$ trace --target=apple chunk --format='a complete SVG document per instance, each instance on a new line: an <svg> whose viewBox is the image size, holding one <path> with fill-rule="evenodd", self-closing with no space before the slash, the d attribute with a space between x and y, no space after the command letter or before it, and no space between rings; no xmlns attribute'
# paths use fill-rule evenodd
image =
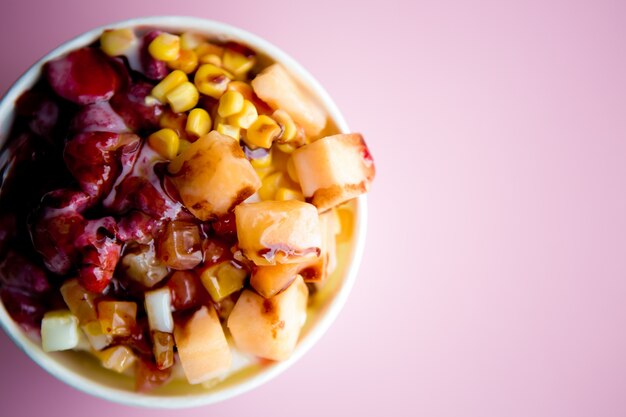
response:
<svg viewBox="0 0 626 417"><path fill-rule="evenodd" d="M305 197L309 200L322 212L367 192L375 174L375 169L373 160L365 142L360 134L338 134L323 138L297 149L293 154L294 165Z"/></svg>
<svg viewBox="0 0 626 417"><path fill-rule="evenodd" d="M297 123L301 125L309 136L316 136L323 130L326 125L326 115L322 109L314 100L309 93L303 90L280 64L274 64L268 67L253 79L251 84L257 96L271 106L274 110L281 109L287 112L293 119Z"/></svg>
<svg viewBox="0 0 626 417"><path fill-rule="evenodd" d="M242 351L270 360L285 360L289 358L295 348L299 337L300 331L306 320L306 311L308 295L308 289L301 276L298 276L288 288L270 299L266 299L250 290L245 290L238 300L228 320L228 327L238 348Z"/></svg>
<svg viewBox="0 0 626 417"><path fill-rule="evenodd" d="M182 325L176 324L174 331L174 337L182 367L189 383L194 384L201 383L219 376L228 370L231 365L231 352L219 319L214 309L203 306L198 310Z"/></svg>
<svg viewBox="0 0 626 417"><path fill-rule="evenodd" d="M257 265L271 265L289 263L297 263L319 258L322 242L318 211L313 205L299 201L290 200L288 201L269 201L241 204L235 208L236 227L239 246L245 256Z"/></svg>
<svg viewBox="0 0 626 417"><path fill-rule="evenodd" d="M216 218L226 214L235 206L256 192L261 187L261 181L251 164L246 158L237 141L216 131L212 131L191 144L169 164L168 170L184 204L196 217L204 221Z"/></svg>

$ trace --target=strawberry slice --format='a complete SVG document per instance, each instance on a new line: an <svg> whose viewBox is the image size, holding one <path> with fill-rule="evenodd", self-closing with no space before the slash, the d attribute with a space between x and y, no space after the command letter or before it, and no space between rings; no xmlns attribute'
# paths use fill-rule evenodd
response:
<svg viewBox="0 0 626 417"><path fill-rule="evenodd" d="M97 49L88 47L73 51L66 55L48 63L45 68L45 73L48 81L53 90L60 96L68 100L81 105L91 104L111 98L120 85L119 74L105 55Z"/></svg>

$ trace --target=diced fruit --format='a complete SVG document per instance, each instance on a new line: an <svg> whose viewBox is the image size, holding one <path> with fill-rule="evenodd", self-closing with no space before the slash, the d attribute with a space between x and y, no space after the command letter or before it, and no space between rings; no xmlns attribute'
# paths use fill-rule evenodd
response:
<svg viewBox="0 0 626 417"><path fill-rule="evenodd" d="M202 294L204 291L198 277L196 275L193 271L175 271L167 282L167 287L169 288L171 295L172 307L177 311L185 310L196 306L200 304L202 300Z"/></svg>
<svg viewBox="0 0 626 417"><path fill-rule="evenodd" d="M139 211L131 211L118 221L118 237L121 241L126 242L133 241L139 244L149 244L153 239L155 233L161 229L162 221L151 217L146 214Z"/></svg>
<svg viewBox="0 0 626 417"><path fill-rule="evenodd" d="M97 356L100 358L102 366L115 372L122 373L131 367L136 362L136 358L132 351L128 346L118 345L99 352Z"/></svg>
<svg viewBox="0 0 626 417"><path fill-rule="evenodd" d="M87 47L73 51L68 54L47 63L45 67L45 73L52 89L60 96L77 104L86 105L110 99L121 84L119 76L106 55L96 49Z"/></svg>
<svg viewBox="0 0 626 417"><path fill-rule="evenodd" d="M164 104L166 101L166 95L177 87L184 83L188 81L187 75L183 71L179 70L175 70L170 73L153 88L150 94Z"/></svg>
<svg viewBox="0 0 626 417"><path fill-rule="evenodd" d="M266 299L247 289L242 293L228 319L228 327L238 348L243 351L269 360L287 360L295 348L299 337L300 331L306 320L306 310L308 295L308 289L302 278L299 275L287 289L271 298Z"/></svg>
<svg viewBox="0 0 626 417"><path fill-rule="evenodd" d="M203 306L198 310L184 323L175 325L174 337L183 369L189 383L194 384L200 383L221 375L229 369L231 364L231 356L230 349L219 319L213 307Z"/></svg>
<svg viewBox="0 0 626 417"><path fill-rule="evenodd" d="M302 264L276 264L278 265L257 266L253 269L250 280L250 284L259 294L265 298L270 298L286 288L294 281L299 272L302 268Z"/></svg>
<svg viewBox="0 0 626 417"><path fill-rule="evenodd" d="M174 159L169 166L169 171L185 206L198 218L202 220L207 220L221 216L228 212L236 205L254 193L260 186L260 180L238 144L228 137L213 131L190 144L188 148Z"/></svg>
<svg viewBox="0 0 626 417"><path fill-rule="evenodd" d="M130 336L136 323L137 306L135 302L117 301L100 301L97 307L99 319L104 333L113 336Z"/></svg>
<svg viewBox="0 0 626 417"><path fill-rule="evenodd" d="M104 333L100 322L96 320L97 321L92 321L82 326L81 325L82 330L86 337L89 343L94 350L99 351L110 345L113 339L112 335Z"/></svg>
<svg viewBox="0 0 626 417"><path fill-rule="evenodd" d="M78 279L69 279L59 288L65 302L72 314L78 318L81 324L86 324L97 320L96 301L98 294L87 291L79 282Z"/></svg>
<svg viewBox="0 0 626 417"><path fill-rule="evenodd" d="M375 174L374 163L365 142L360 134L339 134L326 137L297 149L293 154L294 163L304 196L308 199L322 212L360 195L367 192Z"/></svg>
<svg viewBox="0 0 626 417"><path fill-rule="evenodd" d="M42 346L44 351L48 352L66 350L75 348L79 343L79 321L69 310L59 310L57 311L50 311L45 314L42 320L41 329Z"/></svg>
<svg viewBox="0 0 626 417"><path fill-rule="evenodd" d="M151 134L148 138L149 145L163 157L166 159L170 160L175 158L178 152L180 140L179 136L173 129L165 128Z"/></svg>
<svg viewBox="0 0 626 417"><path fill-rule="evenodd" d="M245 129L247 129L257 120L258 114L257 110L253 103L248 100L244 100L243 105L240 111L228 117L228 124Z"/></svg>
<svg viewBox="0 0 626 417"><path fill-rule="evenodd" d="M315 101L308 92L304 91L280 64L273 64L264 70L252 80L251 84L255 93L275 110L281 109L287 112L295 122L303 126L309 136L316 136L323 130L326 125L326 115L322 109Z"/></svg>
<svg viewBox="0 0 626 417"><path fill-rule="evenodd" d="M279 137L281 133L281 128L275 120L268 116L264 115L260 115L248 128L244 140L246 144L252 147L259 147L269 149L275 139Z"/></svg>
<svg viewBox="0 0 626 417"><path fill-rule="evenodd" d="M126 275L130 278L146 287L151 288L165 278L168 274L168 268L156 259L156 255L152 246L148 245L143 245L136 249L124 255L120 264L125 268Z"/></svg>
<svg viewBox="0 0 626 417"><path fill-rule="evenodd" d="M219 101L218 112L220 116L225 118L232 115L239 113L243 109L244 105L244 98L242 94L236 91L226 91L221 97Z"/></svg>
<svg viewBox="0 0 626 417"><path fill-rule="evenodd" d="M258 265L273 265L277 263L296 263L318 258L320 254L322 241L318 213L314 206L300 201L290 200L292 201L266 201L255 203L240 204L235 209L237 232L240 248L246 257Z"/></svg>
<svg viewBox="0 0 626 417"><path fill-rule="evenodd" d="M163 370L171 367L174 363L174 339L172 334L170 333L159 331L152 331L153 347L153 352L155 359L157 368Z"/></svg>
<svg viewBox="0 0 626 417"><path fill-rule="evenodd" d="M137 42L136 36L132 30L127 28L119 28L121 29L105 30L100 37L100 48L109 56L113 57L123 55L131 48L133 44Z"/></svg>
<svg viewBox="0 0 626 417"><path fill-rule="evenodd" d="M208 96L218 99L225 91L232 77L228 72L219 67L212 64L203 64L198 69L194 78L194 82L199 92Z"/></svg>
<svg viewBox="0 0 626 417"><path fill-rule="evenodd" d="M149 291L145 293L145 307L150 329L154 331L169 333L173 332L174 324L171 308L171 294L168 288L164 287L156 290Z"/></svg>
<svg viewBox="0 0 626 417"><path fill-rule="evenodd" d="M237 265L231 261L227 261L210 266L202 271L200 278L204 286L211 296L214 301L218 302L227 296L243 288L247 272L242 267Z"/></svg>
<svg viewBox="0 0 626 417"><path fill-rule="evenodd" d="M173 221L168 224L164 236L160 239L159 253L159 257L164 264L173 269L180 270L190 269L198 265L202 260L202 243L200 237L200 232L198 226L193 223L181 221Z"/></svg>
<svg viewBox="0 0 626 417"><path fill-rule="evenodd" d="M207 111L201 108L196 108L191 110L188 116L186 124L186 132L191 135L198 137L202 136L208 133L211 129L211 125L212 123L211 118Z"/></svg>
<svg viewBox="0 0 626 417"><path fill-rule="evenodd" d="M163 61L171 61L178 58L180 49L180 40L179 36L164 32L161 33L150 42L148 49L153 58Z"/></svg>

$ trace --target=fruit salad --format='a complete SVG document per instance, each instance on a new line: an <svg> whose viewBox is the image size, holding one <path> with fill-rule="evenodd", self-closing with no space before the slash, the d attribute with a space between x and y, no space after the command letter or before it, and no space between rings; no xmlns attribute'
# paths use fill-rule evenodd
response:
<svg viewBox="0 0 626 417"><path fill-rule="evenodd" d="M293 353L317 292L326 285L337 264L337 239L347 226L345 204L368 190L375 173L372 157L361 135L338 133L322 106L286 69L241 43L217 41L193 32L176 33L144 28L105 30L96 42L47 62L38 81L16 101L14 122L0 158L0 295L5 308L22 328L38 337L45 352L72 350L89 352L105 369L134 376L137 391L148 391L181 375L189 384L210 384L235 371L236 354L262 361L284 361Z"/></svg>

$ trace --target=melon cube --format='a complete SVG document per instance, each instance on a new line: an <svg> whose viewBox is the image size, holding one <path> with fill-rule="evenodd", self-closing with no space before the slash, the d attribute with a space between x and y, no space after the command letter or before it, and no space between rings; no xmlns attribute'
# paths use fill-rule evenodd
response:
<svg viewBox="0 0 626 417"><path fill-rule="evenodd" d="M228 327L238 348L243 351L269 360L285 360L289 358L296 346L299 337L300 331L306 320L306 311L308 295L308 289L301 276L298 276L288 288L270 299L266 299L252 291L246 290L242 293L228 319Z"/></svg>
<svg viewBox="0 0 626 417"><path fill-rule="evenodd" d="M107 349L98 353L97 356L100 358L102 366L115 372L122 373L131 367L135 362L136 358L133 352L128 346L119 345Z"/></svg>
<svg viewBox="0 0 626 417"><path fill-rule="evenodd" d="M41 337L43 350L46 352L59 351L72 349L78 346L80 340L79 327L79 321L77 317L72 314L69 310L54 310L46 313L42 319L41 328Z"/></svg>
<svg viewBox="0 0 626 417"><path fill-rule="evenodd" d="M149 329L167 333L173 332L174 324L172 313L171 293L168 287L162 287L156 290L148 291L145 294L145 308L148 319Z"/></svg>
<svg viewBox="0 0 626 417"><path fill-rule="evenodd" d="M81 328L87 339L90 345L94 350L99 351L110 345L113 339L112 335L104 333L100 322L96 320L81 326Z"/></svg>
<svg viewBox="0 0 626 417"><path fill-rule="evenodd" d="M136 323L137 306L135 302L117 301L100 301L97 306L98 312L98 316L104 334L115 336L130 336Z"/></svg>
<svg viewBox="0 0 626 417"><path fill-rule="evenodd" d="M252 272L250 280L250 284L259 294L265 298L270 298L288 287L295 279L303 264L282 264L262 266L257 266Z"/></svg>
<svg viewBox="0 0 626 417"><path fill-rule="evenodd" d="M81 324L85 324L97 320L96 301L98 294L88 291L79 283L78 279L74 278L64 282L60 289L60 291L65 302L72 314L78 318Z"/></svg>
<svg viewBox="0 0 626 417"><path fill-rule="evenodd" d="M174 338L183 370L190 384L198 384L219 376L229 370L231 363L231 352L218 316L214 308L202 306L183 324L176 324L174 331Z"/></svg>
<svg viewBox="0 0 626 417"><path fill-rule="evenodd" d="M191 144L169 164L169 172L184 204L196 217L204 221L225 215L235 206L256 192L261 187L261 181L251 164L245 156L237 141L216 131L212 131Z"/></svg>
<svg viewBox="0 0 626 417"><path fill-rule="evenodd" d="M279 64L273 64L265 69L252 80L251 84L257 96L267 103L274 110L280 109L286 111L296 123L300 125L304 128L307 135L312 136L316 136L323 130L326 125L327 119L325 112L309 93L302 88L289 74L284 67Z"/></svg>
<svg viewBox="0 0 626 417"><path fill-rule="evenodd" d="M224 261L206 268L201 274L200 278L204 286L215 302L219 302L227 296L240 290L244 285L245 278L247 277L247 271L241 267L230 261Z"/></svg>
<svg viewBox="0 0 626 417"><path fill-rule="evenodd" d="M245 256L257 265L274 265L278 263L297 263L319 258L322 243L318 212L313 205L295 200L287 201L268 201L240 204L235 209L237 235L240 248Z"/></svg>
<svg viewBox="0 0 626 417"><path fill-rule="evenodd" d="M295 168L304 196L310 201L322 212L367 192L375 174L375 169L373 161L366 144L360 134L339 134L323 138L295 150L292 155Z"/></svg>

